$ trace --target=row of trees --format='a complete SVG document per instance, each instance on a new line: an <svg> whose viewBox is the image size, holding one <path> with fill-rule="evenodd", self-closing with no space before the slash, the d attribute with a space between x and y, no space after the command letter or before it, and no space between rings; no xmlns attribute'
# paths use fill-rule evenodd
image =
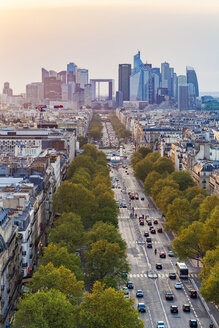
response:
<svg viewBox="0 0 219 328"><path fill-rule="evenodd" d="M125 272L130 272L126 257L126 244L119 233L117 217L118 211L113 196L105 154L97 150L94 146L84 145L84 152L71 163L68 173L68 180L62 183L53 198L54 210L59 216L49 234L49 246L44 248L43 255L40 260L40 265L28 285L30 292L25 294L20 300L15 318L14 327L37 328L53 328L68 327L91 328L95 327L106 328L116 327L143 328L143 322L139 319L137 310L133 308L134 300L125 299L123 292L118 290L119 285L126 283L126 277Z"/></svg>
<svg viewBox="0 0 219 328"><path fill-rule="evenodd" d="M112 113L109 117L114 130L118 139L123 139L127 140L131 135L131 132L124 127L124 125L120 122L115 113Z"/></svg>
<svg viewBox="0 0 219 328"><path fill-rule="evenodd" d="M202 282L201 291L206 300L219 304L219 297L217 292L219 285L219 260L214 254L218 254L219 228L219 199L217 195L207 196L204 189L194 184L193 180L188 172L184 171L175 171L171 160L167 158L163 157L147 148L142 147L138 151L134 153L131 159L131 163L136 177L144 182L144 189L145 193L151 196L158 207L166 217L165 228L173 232L176 236L173 242L173 249L179 258L183 260L190 258L202 262L203 266L200 277ZM211 284L212 288L208 288Z"/></svg>
<svg viewBox="0 0 219 328"><path fill-rule="evenodd" d="M96 115L94 115L91 122L90 127L88 134L88 136L90 139L94 139L96 141L100 140L102 136L102 125L100 117L97 113Z"/></svg>

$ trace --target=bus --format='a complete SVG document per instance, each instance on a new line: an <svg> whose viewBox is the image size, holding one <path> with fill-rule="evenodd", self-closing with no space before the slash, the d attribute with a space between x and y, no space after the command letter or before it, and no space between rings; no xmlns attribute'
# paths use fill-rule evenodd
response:
<svg viewBox="0 0 219 328"><path fill-rule="evenodd" d="M189 276L189 272L188 268L185 263L179 262L177 262L176 265L177 269L177 273L180 278L184 279L188 279Z"/></svg>

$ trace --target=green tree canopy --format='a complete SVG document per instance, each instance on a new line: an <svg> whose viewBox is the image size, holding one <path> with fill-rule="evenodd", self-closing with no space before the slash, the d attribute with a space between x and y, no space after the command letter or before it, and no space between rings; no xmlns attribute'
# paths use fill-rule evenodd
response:
<svg viewBox="0 0 219 328"><path fill-rule="evenodd" d="M170 230L177 233L178 232L182 229L187 227L192 221L190 209L190 205L187 199L179 198L175 198L172 203L168 205L168 208L166 216L166 224L165 226Z"/></svg>
<svg viewBox="0 0 219 328"><path fill-rule="evenodd" d="M72 177L77 169L82 168L82 167L87 169L88 170L90 174L92 174L94 169L93 164L93 160L91 156L84 154L77 156L71 163L68 170L68 174L67 175L69 179L72 178Z"/></svg>
<svg viewBox="0 0 219 328"><path fill-rule="evenodd" d="M147 156L148 154L152 153L152 150L150 148L146 147L141 147L138 149L138 153L140 153L143 157L143 158Z"/></svg>
<svg viewBox="0 0 219 328"><path fill-rule="evenodd" d="M76 328L76 321L75 308L66 297L65 295L58 290L50 290L46 292L43 291L33 294L26 295L24 298L20 298L18 306L18 310L15 316L15 321L13 324L13 328L62 328L66 327L71 328Z"/></svg>
<svg viewBox="0 0 219 328"><path fill-rule="evenodd" d="M73 213L63 213L58 219L55 223L55 228L51 229L49 237L49 241L56 244L67 247L67 248L70 253L74 252L80 247L83 245L84 237L84 228L80 217Z"/></svg>
<svg viewBox="0 0 219 328"><path fill-rule="evenodd" d="M189 172L185 171L174 171L170 176L170 178L174 180L179 186L179 189L182 191L186 190L188 187L192 187L194 186L194 182Z"/></svg>
<svg viewBox="0 0 219 328"><path fill-rule="evenodd" d="M143 321L140 319L137 311L134 307L134 299L125 299L123 291L117 291L112 288L105 288L105 286L100 284L100 282L96 282L94 285L91 293L85 295L84 302L81 303L80 310L80 322L84 328L92 328L96 327L101 328L110 328L114 327L119 328L143 328L144 326Z"/></svg>
<svg viewBox="0 0 219 328"><path fill-rule="evenodd" d="M155 162L153 166L153 170L157 171L158 173L163 174L165 172L172 173L174 171L174 167L172 161L169 159L165 157L162 157L158 158L156 162Z"/></svg>
<svg viewBox="0 0 219 328"><path fill-rule="evenodd" d="M100 221L95 224L94 225L91 230L87 233L86 238L88 248L90 248L91 244L96 242L100 240L106 240L111 243L117 243L119 246L121 250L126 250L126 242L122 239L121 235L118 230L115 226L109 223L105 223L101 221Z"/></svg>
<svg viewBox="0 0 219 328"><path fill-rule="evenodd" d="M155 171L151 171L147 176L145 179L144 184L144 191L145 193L150 195L151 194L151 190L155 183L157 181L161 179L161 175L157 172Z"/></svg>
<svg viewBox="0 0 219 328"><path fill-rule="evenodd" d="M83 136L79 136L77 139L79 143L79 146L80 148L84 145L88 143L88 138Z"/></svg>
<svg viewBox="0 0 219 328"><path fill-rule="evenodd" d="M160 154L157 152L151 152L153 153L148 153L150 154L146 155L146 158L154 163L155 162L160 158Z"/></svg>
<svg viewBox="0 0 219 328"><path fill-rule="evenodd" d="M91 284L98 280L104 282L109 281L107 280L110 276L112 284L115 286L115 282L119 282L121 278L121 281L126 279L122 276L122 272L129 272L129 267L126 260L126 255L125 250L120 248L120 246L116 243L111 243L106 240L98 240L98 241L90 245L90 250L85 252L86 264L86 271L88 280Z"/></svg>
<svg viewBox="0 0 219 328"><path fill-rule="evenodd" d="M200 206L200 218L203 222L208 218L210 217L211 213L214 209L215 207L219 205L219 197L217 195L213 194L212 195L205 198L203 202Z"/></svg>
<svg viewBox="0 0 219 328"><path fill-rule="evenodd" d="M146 159L148 158L144 158L144 159L140 161L135 165L134 170L136 178L140 180L144 181L145 179L152 169L153 163L149 160Z"/></svg>
<svg viewBox="0 0 219 328"><path fill-rule="evenodd" d="M177 190L179 189L179 185L174 181L168 178L164 179L161 179L157 180L151 188L151 194L154 200L156 201L159 193L163 190L161 189L168 186L173 188Z"/></svg>
<svg viewBox="0 0 219 328"><path fill-rule="evenodd" d="M94 194L89 190L80 184L74 184L69 181L64 181L53 196L53 207L56 212L61 213L66 212L70 212L75 213L79 215L88 222L92 220L92 216L95 212L97 204L96 203Z"/></svg>
<svg viewBox="0 0 219 328"><path fill-rule="evenodd" d="M164 215L168 214L167 213L168 205L172 203L175 198L179 198L181 196L181 192L178 190L170 186L164 186L156 197L156 203Z"/></svg>
<svg viewBox="0 0 219 328"><path fill-rule="evenodd" d="M84 281L78 281L73 273L68 269L63 266L57 268L51 263L49 263L45 266L41 265L33 275L31 280L28 285L33 293L35 293L42 290L46 291L52 289L56 289L66 295L72 303L77 304L82 295L84 286Z"/></svg>
<svg viewBox="0 0 219 328"><path fill-rule="evenodd" d="M49 244L48 247L43 248L43 255L40 260L40 263L45 266L49 263L53 263L54 267L58 268L61 266L63 266L70 270L71 272L75 274L76 278L79 279L83 280L83 271L81 267L81 263L80 256L77 255L73 253L69 253L66 247L60 247L55 244Z"/></svg>
<svg viewBox="0 0 219 328"><path fill-rule="evenodd" d="M206 192L202 187L196 186L192 186L194 187L188 187L184 192L185 196L188 200L189 201L190 201L195 197L201 194L204 196L206 196Z"/></svg>
<svg viewBox="0 0 219 328"><path fill-rule="evenodd" d="M132 168L134 168L136 164L142 160L143 159L143 155L142 154L138 152L134 152L131 156L131 164Z"/></svg>
<svg viewBox="0 0 219 328"><path fill-rule="evenodd" d="M190 206L192 213L193 219L195 220L199 220L200 218L200 203L201 205L205 198L206 197L202 194L198 194L198 195L194 197L191 201Z"/></svg>

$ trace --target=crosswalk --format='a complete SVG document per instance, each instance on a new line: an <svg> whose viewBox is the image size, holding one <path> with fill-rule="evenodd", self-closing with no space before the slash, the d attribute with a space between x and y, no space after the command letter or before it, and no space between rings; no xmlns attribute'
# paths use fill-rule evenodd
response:
<svg viewBox="0 0 219 328"><path fill-rule="evenodd" d="M148 277L146 273L134 273L132 274L128 274L128 277L131 278L146 278ZM162 279L163 278L167 278L169 277L168 273L157 273L158 277ZM191 272L190 277L194 278L198 278L198 274L194 273L192 273Z"/></svg>

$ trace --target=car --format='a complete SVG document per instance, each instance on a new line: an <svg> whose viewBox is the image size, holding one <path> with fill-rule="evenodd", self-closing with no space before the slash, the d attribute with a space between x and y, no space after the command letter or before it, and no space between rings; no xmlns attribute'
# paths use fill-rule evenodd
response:
<svg viewBox="0 0 219 328"><path fill-rule="evenodd" d="M189 327L198 327L198 324L196 319L190 319L189 322Z"/></svg>
<svg viewBox="0 0 219 328"><path fill-rule="evenodd" d="M157 232L160 233L162 233L163 232L161 227L159 227L158 229L157 227Z"/></svg>
<svg viewBox="0 0 219 328"><path fill-rule="evenodd" d="M177 279L176 278L176 273L169 273L169 278L173 280Z"/></svg>
<svg viewBox="0 0 219 328"><path fill-rule="evenodd" d="M158 220L156 218L153 222L154 224L158 224Z"/></svg>
<svg viewBox="0 0 219 328"><path fill-rule="evenodd" d="M145 237L149 237L149 232L145 232L144 235Z"/></svg>
<svg viewBox="0 0 219 328"><path fill-rule="evenodd" d="M149 229L150 231L155 228L152 226L150 226Z"/></svg>
<svg viewBox="0 0 219 328"><path fill-rule="evenodd" d="M174 255L173 251L169 251L168 254L169 257L174 257Z"/></svg>
<svg viewBox="0 0 219 328"><path fill-rule="evenodd" d="M165 325L163 321L158 321L157 324L157 328L165 328Z"/></svg>
<svg viewBox="0 0 219 328"><path fill-rule="evenodd" d="M129 172L127 172L127 175L129 175Z"/></svg>
<svg viewBox="0 0 219 328"><path fill-rule="evenodd" d="M147 243L147 248L152 248L152 243Z"/></svg>
<svg viewBox="0 0 219 328"><path fill-rule="evenodd" d="M165 295L166 300L173 300L174 298L174 297L173 293L169 292L166 292Z"/></svg>
<svg viewBox="0 0 219 328"><path fill-rule="evenodd" d="M156 269L161 270L162 270L162 264L158 263L156 265Z"/></svg>
<svg viewBox="0 0 219 328"><path fill-rule="evenodd" d="M141 197L141 200L144 201L144 197Z"/></svg>
<svg viewBox="0 0 219 328"><path fill-rule="evenodd" d="M155 229L151 229L151 233L154 234L156 234L156 230Z"/></svg>
<svg viewBox="0 0 219 328"><path fill-rule="evenodd" d="M182 308L184 312L190 312L191 309L189 304L183 304Z"/></svg>
<svg viewBox="0 0 219 328"><path fill-rule="evenodd" d="M175 285L175 289L182 289L182 283L181 282L177 282Z"/></svg>
<svg viewBox="0 0 219 328"><path fill-rule="evenodd" d="M146 240L148 243L151 243L152 241L150 237L147 237Z"/></svg>
<svg viewBox="0 0 219 328"><path fill-rule="evenodd" d="M143 297L144 295L142 290L137 290L136 295L136 297Z"/></svg>
<svg viewBox="0 0 219 328"><path fill-rule="evenodd" d="M132 282L128 282L127 285L128 289L133 289L134 288L134 284Z"/></svg>
<svg viewBox="0 0 219 328"><path fill-rule="evenodd" d="M142 220L139 220L139 224L142 225L144 225L144 219L140 219Z"/></svg>
<svg viewBox="0 0 219 328"><path fill-rule="evenodd" d="M129 295L129 292L128 287L123 287L123 289L122 289L125 295Z"/></svg>
<svg viewBox="0 0 219 328"><path fill-rule="evenodd" d="M147 220L148 226L152 226L152 222L148 220L148 222Z"/></svg>
<svg viewBox="0 0 219 328"><path fill-rule="evenodd" d="M171 313L178 313L178 306L174 305L171 305L170 310Z"/></svg>
<svg viewBox="0 0 219 328"><path fill-rule="evenodd" d="M189 292L189 296L192 298L197 298L197 291L193 289L192 288Z"/></svg>
<svg viewBox="0 0 219 328"><path fill-rule="evenodd" d="M137 308L139 312L146 312L146 307L144 303L138 303L138 304Z"/></svg>
<svg viewBox="0 0 219 328"><path fill-rule="evenodd" d="M160 258L166 258L166 253L165 252L161 252L160 254Z"/></svg>

